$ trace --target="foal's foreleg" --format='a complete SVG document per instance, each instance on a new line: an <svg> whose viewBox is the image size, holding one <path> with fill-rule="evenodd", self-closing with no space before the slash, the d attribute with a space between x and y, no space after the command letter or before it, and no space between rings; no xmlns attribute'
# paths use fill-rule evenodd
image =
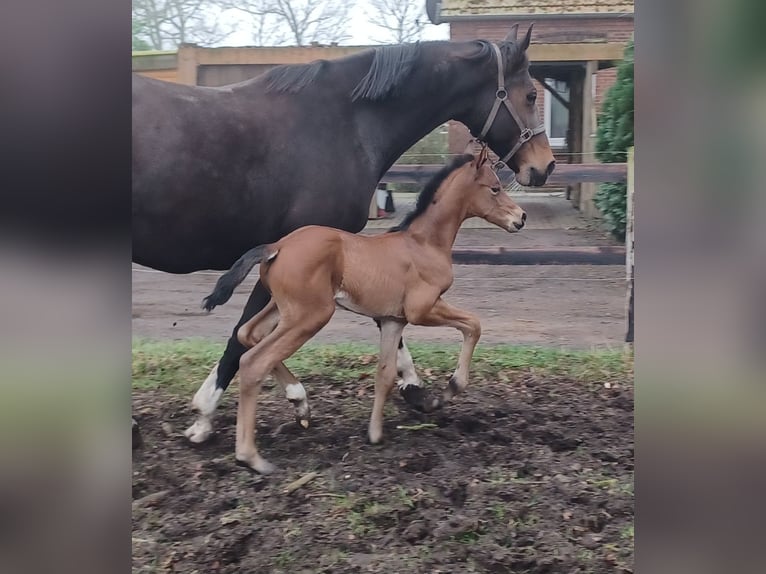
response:
<svg viewBox="0 0 766 574"><path fill-rule="evenodd" d="M405 323L392 320L383 320L380 326L381 338L379 358L375 386L375 397L369 427L369 439L372 444L380 442L382 438L382 431L383 411L386 400L396 382L397 366L396 360L397 354L397 349Z"/></svg>
<svg viewBox="0 0 766 574"><path fill-rule="evenodd" d="M457 329L463 334L463 341L456 369L444 391L441 399L435 399L423 409L427 411L440 407L465 389L468 383L468 376L470 364L475 347L481 335L481 326L479 318L473 314L454 307L439 298L434 305L427 313L412 319L413 324L428 326L449 326Z"/></svg>
<svg viewBox="0 0 766 574"><path fill-rule="evenodd" d="M405 401L412 407L419 408L424 399L425 393L421 380L417 374L412 357L404 341L402 336L399 340L396 359L397 374L400 379L398 383L399 392ZM374 319L379 329L381 328L381 324L380 320Z"/></svg>

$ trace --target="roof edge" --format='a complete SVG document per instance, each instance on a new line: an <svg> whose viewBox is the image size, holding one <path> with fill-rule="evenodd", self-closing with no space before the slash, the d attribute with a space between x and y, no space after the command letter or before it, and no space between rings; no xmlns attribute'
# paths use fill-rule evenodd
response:
<svg viewBox="0 0 766 574"><path fill-rule="evenodd" d="M634 18L634 13L630 12L620 13L606 13L601 12L597 13L551 14L506 14L502 15L496 14L484 15L472 14L451 16L439 15L440 19L440 23L446 23L458 21L485 20L483 21L502 20L510 20L514 21L523 20L575 19L615 19Z"/></svg>

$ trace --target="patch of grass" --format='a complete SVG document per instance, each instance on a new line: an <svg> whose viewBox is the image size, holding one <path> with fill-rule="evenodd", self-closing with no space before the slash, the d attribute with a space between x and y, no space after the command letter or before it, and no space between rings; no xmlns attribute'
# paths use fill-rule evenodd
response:
<svg viewBox="0 0 766 574"><path fill-rule="evenodd" d="M624 540L628 540L633 541L634 537L634 525L629 525L622 529L620 533L620 538Z"/></svg>
<svg viewBox="0 0 766 574"><path fill-rule="evenodd" d="M463 532L455 536L455 540L461 543L470 545L476 543L479 539L482 533L472 530L468 530L470 531Z"/></svg>
<svg viewBox="0 0 766 574"><path fill-rule="evenodd" d="M411 508L415 508L415 502L408 492L407 489L401 486L397 486L397 497L400 503L407 507Z"/></svg>
<svg viewBox="0 0 766 574"><path fill-rule="evenodd" d="M548 348L497 345L479 347L475 353L472 368L472 379L477 382L481 378L508 383L514 375L529 373L547 377L566 376L583 381L632 380L633 356L621 350L603 350L577 351ZM132 363L134 388L159 388L186 393L193 392L209 374L224 350L224 344L202 339L166 341L135 339L133 343ZM319 376L342 382L374 377L377 357L377 347L365 344L344 343L332 345L306 345L285 363L298 377ZM408 345L419 372L439 376L447 376L455 367L460 345L412 343Z"/></svg>

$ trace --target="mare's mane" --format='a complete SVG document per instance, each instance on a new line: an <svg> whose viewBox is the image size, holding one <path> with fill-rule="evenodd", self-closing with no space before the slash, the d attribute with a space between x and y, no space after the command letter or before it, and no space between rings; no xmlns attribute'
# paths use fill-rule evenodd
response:
<svg viewBox="0 0 766 574"><path fill-rule="evenodd" d="M421 61L423 44L419 42L376 47L369 68L350 93L353 102L360 99L380 101L395 97ZM298 93L317 81L328 67L337 63L326 60L318 60L307 64L283 65L275 67L264 74L267 91L282 93ZM516 44L504 41L498 44L510 71L519 64L523 58ZM470 60L487 61L494 57L490 42L483 40L476 40L478 51L462 58ZM426 44L448 44L448 42L430 42Z"/></svg>

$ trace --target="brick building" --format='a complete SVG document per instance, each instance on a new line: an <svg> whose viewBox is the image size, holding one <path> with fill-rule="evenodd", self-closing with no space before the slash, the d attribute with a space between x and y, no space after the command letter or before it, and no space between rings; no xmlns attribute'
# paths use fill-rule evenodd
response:
<svg viewBox="0 0 766 574"><path fill-rule="evenodd" d="M538 98L539 111L558 162L563 163L592 162L597 115L605 95L615 80L615 61L604 55L614 55L616 51L607 47L620 49L634 36L633 0L426 0L428 18L435 24L449 23L451 40L484 39L498 41L504 38L512 24L521 23L519 34L523 34L529 22L535 24L530 52L531 70L539 94L546 96ZM592 202L595 185L583 184L570 189L575 205L587 214L596 215ZM470 137L466 128L457 122L450 125L450 152L461 152Z"/></svg>

